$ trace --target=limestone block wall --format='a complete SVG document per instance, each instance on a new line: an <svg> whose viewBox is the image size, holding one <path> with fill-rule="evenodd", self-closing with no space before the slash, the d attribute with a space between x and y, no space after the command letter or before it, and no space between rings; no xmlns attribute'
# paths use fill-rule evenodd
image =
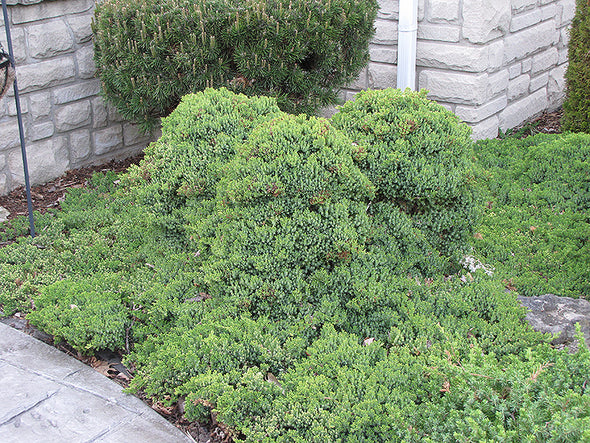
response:
<svg viewBox="0 0 590 443"><path fill-rule="evenodd" d="M91 23L95 0L8 0L8 9L23 119L30 178L33 184L42 183L59 176L66 170L93 163L97 164L113 158L124 158L145 148L151 139L139 132L135 126L122 120L112 108L106 105L100 95L100 82L95 76ZM24 178L14 96L11 88L10 93L0 100L0 195L24 183ZM0 37L3 47L8 51L3 20Z"/></svg>
<svg viewBox="0 0 590 443"><path fill-rule="evenodd" d="M472 126L474 139L497 137L499 129L507 130L544 111L558 108L563 101L565 88L564 74L567 66L568 29L575 12L575 0L420 0L418 16L417 69L417 88L430 90L429 97L442 104ZM343 94L344 100L352 99L359 90L368 88L377 89L396 86L398 0L380 0L381 8L376 23L376 34L370 48L370 63L357 80Z"/></svg>

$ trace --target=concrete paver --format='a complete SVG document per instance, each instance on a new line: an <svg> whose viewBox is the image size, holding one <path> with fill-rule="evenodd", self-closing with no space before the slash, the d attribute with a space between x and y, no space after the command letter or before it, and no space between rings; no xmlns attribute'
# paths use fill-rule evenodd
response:
<svg viewBox="0 0 590 443"><path fill-rule="evenodd" d="M40 341L0 323L0 442L52 442L109 442L118 443L151 442L182 443L195 441L159 415L139 399L123 392L120 386L77 360Z"/></svg>

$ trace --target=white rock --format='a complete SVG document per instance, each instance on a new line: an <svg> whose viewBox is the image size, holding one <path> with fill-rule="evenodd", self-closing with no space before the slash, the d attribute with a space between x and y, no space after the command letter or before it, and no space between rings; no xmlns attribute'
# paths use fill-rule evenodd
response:
<svg viewBox="0 0 590 443"><path fill-rule="evenodd" d="M464 104L480 105L484 103L487 92L488 82L488 74L455 73L432 70L422 70L419 76L419 88L430 90L429 97L434 100L453 103Z"/></svg>
<svg viewBox="0 0 590 443"><path fill-rule="evenodd" d="M61 175L69 168L68 146L66 137L54 137L29 144L27 144L27 161L29 169L30 180L32 185L41 184ZM9 167L14 181L19 184L24 184L24 174L20 149L14 149L8 156Z"/></svg>
<svg viewBox="0 0 590 443"><path fill-rule="evenodd" d="M552 47L533 57L533 62L531 71L531 75L535 75L541 72L549 69L556 66L559 58L558 51L557 47Z"/></svg>
<svg viewBox="0 0 590 443"><path fill-rule="evenodd" d="M29 26L27 30L29 51L30 55L34 58L49 58L61 53L67 52L73 50L74 41L64 20L54 20L43 24Z"/></svg>
<svg viewBox="0 0 590 443"><path fill-rule="evenodd" d="M551 106L558 105L562 103L565 97L565 75L567 68L567 63L555 68L550 72L547 90L548 96L549 101Z"/></svg>
<svg viewBox="0 0 590 443"><path fill-rule="evenodd" d="M123 147L123 136L122 125L113 125L103 129L93 132L94 152L96 156L101 155Z"/></svg>
<svg viewBox="0 0 590 443"><path fill-rule="evenodd" d="M457 105L455 112L458 117L465 122L470 123L478 123L499 112L507 106L507 100L506 96L501 96L481 106L472 107L474 106Z"/></svg>
<svg viewBox="0 0 590 443"><path fill-rule="evenodd" d="M515 32L520 30L531 26L541 22L543 18L543 15L541 9L536 9L519 14L513 17L510 23L510 31Z"/></svg>
<svg viewBox="0 0 590 443"><path fill-rule="evenodd" d="M368 68L368 87L372 89L383 89L391 87L395 87L397 80L397 66L390 64L383 64L370 62Z"/></svg>
<svg viewBox="0 0 590 443"><path fill-rule="evenodd" d="M530 82L530 78L528 74L524 74L514 79L509 82L507 95L508 99L512 101L521 97L528 92Z"/></svg>
<svg viewBox="0 0 590 443"><path fill-rule="evenodd" d="M478 140L496 138L498 134L499 122L499 117L495 115L481 122L471 126L472 128L472 137L474 140Z"/></svg>
<svg viewBox="0 0 590 443"><path fill-rule="evenodd" d="M79 128L91 122L91 107L89 99L83 101L76 102L69 104L63 105L57 108L54 113L56 129L61 132Z"/></svg>
<svg viewBox="0 0 590 443"><path fill-rule="evenodd" d="M555 22L550 20L509 35L505 37L504 59L504 63L508 64L516 60L519 60L538 51L538 50L552 45L558 43L560 37L559 32L555 27Z"/></svg>
<svg viewBox="0 0 590 443"><path fill-rule="evenodd" d="M69 103L85 98L87 98L98 95L100 92L100 79L91 79L93 80L79 81L74 84L62 87L55 88L53 92L54 102L57 105Z"/></svg>
<svg viewBox="0 0 590 443"><path fill-rule="evenodd" d="M433 67L458 71L477 72L484 72L491 69L501 68L502 64L503 42L499 41L488 45L459 45L450 43L426 41L418 41L417 48L417 66Z"/></svg>
<svg viewBox="0 0 590 443"><path fill-rule="evenodd" d="M7 209L1 206L0 207L0 223L1 223L7 220L10 213Z"/></svg>
<svg viewBox="0 0 590 443"><path fill-rule="evenodd" d="M62 82L71 79L75 76L75 66L73 58L68 56L44 61L38 63L22 66L17 66L17 72L19 91L23 94L30 91L44 89L53 84Z"/></svg>
<svg viewBox="0 0 590 443"><path fill-rule="evenodd" d="M433 23L444 21L453 21L459 19L459 0L428 0L428 5L426 9L429 17L429 21Z"/></svg>
<svg viewBox="0 0 590 443"><path fill-rule="evenodd" d="M470 0L463 2L463 36L472 43L485 43L506 34L510 25L511 12L509 3L505 0Z"/></svg>
<svg viewBox="0 0 590 443"><path fill-rule="evenodd" d="M499 114L500 122L500 127L505 131L514 128L531 117L540 113L547 108L547 97L546 90L543 88L521 99L511 103Z"/></svg>
<svg viewBox="0 0 590 443"><path fill-rule="evenodd" d="M532 77L529 86L529 92L533 92L547 86L549 79L549 74L550 73L546 72L534 77Z"/></svg>

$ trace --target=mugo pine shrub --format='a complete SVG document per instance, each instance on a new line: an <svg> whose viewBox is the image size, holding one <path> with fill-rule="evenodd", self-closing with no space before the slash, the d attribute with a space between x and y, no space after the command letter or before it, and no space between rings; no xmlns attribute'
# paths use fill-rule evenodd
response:
<svg viewBox="0 0 590 443"><path fill-rule="evenodd" d="M590 359L583 343L576 354L555 351L523 321L524 313L513 294L505 294L502 282L483 274L442 275L452 258L442 248L449 239L434 242L418 219L429 210L445 211L427 198L441 189L447 198L454 184L468 192L458 174L469 174L467 163L443 174L423 197L417 190L392 193L397 179L404 184L414 176L404 168L381 170L369 143L349 128L364 127L348 114L348 129L339 129L326 119L281 113L272 98L253 98L210 89L186 98L164 122L162 139L150 147L143 162L119 180L107 176L86 190L75 190L35 239L24 238L0 251L0 268L10 281L10 287L0 286L0 303L17 303L4 289L17 288L22 305L35 303L30 319L86 353L104 347L130 350L127 359L136 369L131 388L168 404L183 398L188 419L203 420L215 413L235 441L465 441L588 440L590 395L587 388ZM460 141L468 141L468 131L440 107L423 108L427 102L420 94L383 91L368 95L378 103L383 96L401 98L404 117L451 133ZM357 115L372 134L387 134L389 123L368 109ZM413 139L399 135L400 157L423 150L424 137ZM470 147L444 140L461 160ZM395 159L395 144L384 146L385 158ZM432 143L431 151L442 158L446 148ZM26 267L16 259L36 250ZM407 209L415 199L418 210Z"/></svg>
<svg viewBox="0 0 590 443"><path fill-rule="evenodd" d="M148 130L159 117L168 115L176 106L183 95L210 87L224 87L250 95L274 96L282 110L289 112L313 112L322 106L335 102L337 90L354 79L368 60L368 44L374 32L373 24L378 9L376 0L332 0L326 1L304 0L106 0L97 4L94 24L95 60L105 95L125 118L138 122Z"/></svg>
<svg viewBox="0 0 590 443"><path fill-rule="evenodd" d="M563 130L590 133L590 3L586 0L576 0L576 11L570 31L570 37L568 45L568 55L569 63L566 73L567 98L564 103Z"/></svg>

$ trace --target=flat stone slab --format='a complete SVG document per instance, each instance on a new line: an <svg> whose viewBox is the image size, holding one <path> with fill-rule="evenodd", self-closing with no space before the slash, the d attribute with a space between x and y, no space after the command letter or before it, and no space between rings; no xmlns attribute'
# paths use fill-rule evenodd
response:
<svg viewBox="0 0 590 443"><path fill-rule="evenodd" d="M584 299L575 299L568 297L562 297L550 294L540 296L526 297L518 295L518 299L522 305L528 309L526 319L535 331L556 334L560 334L551 342L555 345L568 344L574 343L575 326L578 322L585 337L586 345L590 347L590 302Z"/></svg>
<svg viewBox="0 0 590 443"><path fill-rule="evenodd" d="M195 441L175 427L135 396L125 394L120 386L77 360L42 342L0 323L0 441L18 443L39 441L48 442L154 442L187 443Z"/></svg>

